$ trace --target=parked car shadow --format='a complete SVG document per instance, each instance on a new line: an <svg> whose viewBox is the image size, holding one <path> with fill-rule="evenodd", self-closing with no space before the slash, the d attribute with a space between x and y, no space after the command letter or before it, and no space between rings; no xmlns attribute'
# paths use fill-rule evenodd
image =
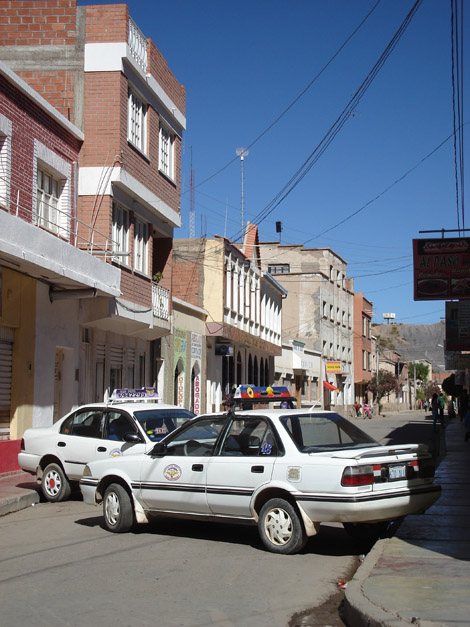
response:
<svg viewBox="0 0 470 627"><path fill-rule="evenodd" d="M183 519L162 517L155 517L148 523L135 525L130 532L135 535L158 535L176 538L187 538L250 546L255 549L266 550L260 540L256 526ZM326 523L320 526L320 531L317 535L310 538L300 554L305 554L329 556L346 556L357 555L368 552L374 543L362 543L350 537L340 523ZM100 527L105 530L102 516L95 516L75 520L75 524L90 527Z"/></svg>

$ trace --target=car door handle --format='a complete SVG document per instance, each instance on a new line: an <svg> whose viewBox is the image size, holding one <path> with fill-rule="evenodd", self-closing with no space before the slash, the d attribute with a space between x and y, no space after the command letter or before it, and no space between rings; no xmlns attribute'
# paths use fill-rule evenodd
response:
<svg viewBox="0 0 470 627"><path fill-rule="evenodd" d="M57 445L59 446L57 447L65 447L66 445L66 443L62 441L59 441Z"/></svg>
<svg viewBox="0 0 470 627"><path fill-rule="evenodd" d="M196 472L202 472L203 470L203 465L201 464L193 464L192 466L192 470Z"/></svg>
<svg viewBox="0 0 470 627"><path fill-rule="evenodd" d="M251 472L254 473L264 473L264 466L252 466L251 468Z"/></svg>
<svg viewBox="0 0 470 627"><path fill-rule="evenodd" d="M106 452L107 449L105 448L107 447L99 446L97 449L98 452Z"/></svg>

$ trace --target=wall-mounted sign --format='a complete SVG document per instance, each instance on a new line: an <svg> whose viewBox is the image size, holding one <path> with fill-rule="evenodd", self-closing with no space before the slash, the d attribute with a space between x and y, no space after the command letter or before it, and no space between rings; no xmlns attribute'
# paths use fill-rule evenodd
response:
<svg viewBox="0 0 470 627"><path fill-rule="evenodd" d="M326 364L326 372L329 373L341 373L341 362L339 361L327 361Z"/></svg>
<svg viewBox="0 0 470 627"><path fill-rule="evenodd" d="M470 299L470 238L443 238L439 239L413 239L414 289L414 300Z"/></svg>
<svg viewBox="0 0 470 627"><path fill-rule="evenodd" d="M446 351L466 351L470 350L470 301L459 301L457 302L446 302L446 338L445 345Z"/></svg>

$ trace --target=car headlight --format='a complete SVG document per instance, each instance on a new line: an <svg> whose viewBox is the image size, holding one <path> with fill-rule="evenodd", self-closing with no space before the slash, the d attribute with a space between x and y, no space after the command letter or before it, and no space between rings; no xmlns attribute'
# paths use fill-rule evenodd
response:
<svg viewBox="0 0 470 627"><path fill-rule="evenodd" d="M83 471L83 476L89 477L93 476L92 475L91 471L88 465L86 465Z"/></svg>

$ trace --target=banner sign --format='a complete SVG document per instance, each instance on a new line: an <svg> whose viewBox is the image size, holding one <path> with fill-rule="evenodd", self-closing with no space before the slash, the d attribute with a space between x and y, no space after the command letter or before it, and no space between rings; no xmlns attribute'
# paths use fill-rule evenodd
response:
<svg viewBox="0 0 470 627"><path fill-rule="evenodd" d="M414 301L427 300L470 299L470 238L442 238L440 239L413 239L414 291Z"/></svg>

